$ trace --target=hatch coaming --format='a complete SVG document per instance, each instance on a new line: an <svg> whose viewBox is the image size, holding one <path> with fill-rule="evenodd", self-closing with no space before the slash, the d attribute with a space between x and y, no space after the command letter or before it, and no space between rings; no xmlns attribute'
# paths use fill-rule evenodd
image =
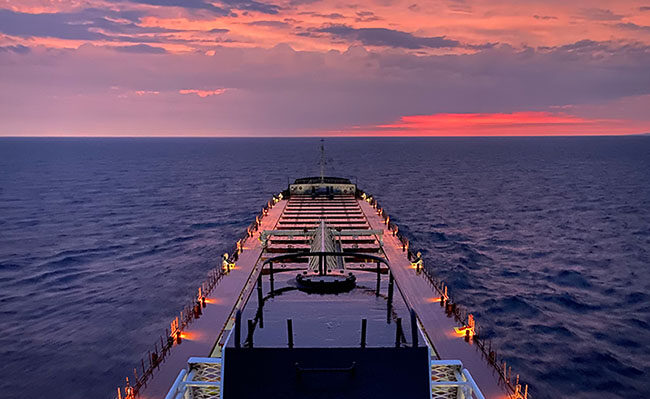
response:
<svg viewBox="0 0 650 399"><path fill-rule="evenodd" d="M299 194L348 194L355 195L357 187L349 179L333 177L308 177L306 178L296 179L293 184L289 185L289 191L290 195Z"/></svg>

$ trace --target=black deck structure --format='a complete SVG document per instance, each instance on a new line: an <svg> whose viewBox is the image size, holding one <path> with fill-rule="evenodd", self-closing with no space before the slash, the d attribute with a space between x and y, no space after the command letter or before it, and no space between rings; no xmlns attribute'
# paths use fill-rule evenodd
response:
<svg viewBox="0 0 650 399"><path fill-rule="evenodd" d="M234 399L272 397L278 399L293 399L297 398L312 399L337 399L429 398L429 355L426 347L411 348L412 347L399 348L227 348L225 354L224 384L223 399Z"/></svg>

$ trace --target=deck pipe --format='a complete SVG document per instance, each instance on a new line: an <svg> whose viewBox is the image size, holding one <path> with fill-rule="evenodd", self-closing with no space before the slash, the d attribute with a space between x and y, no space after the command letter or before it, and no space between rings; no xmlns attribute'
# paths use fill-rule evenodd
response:
<svg viewBox="0 0 650 399"><path fill-rule="evenodd" d="M401 344L401 338L403 334L402 326L401 323L402 319L397 317L396 324L395 347L399 348Z"/></svg>
<svg viewBox="0 0 650 399"><path fill-rule="evenodd" d="M366 347L366 343L367 323L367 319L362 319L361 322L361 342L360 344L361 348L365 348Z"/></svg>
<svg viewBox="0 0 650 399"><path fill-rule="evenodd" d="M411 328L412 340L412 345L414 348L418 346L418 332L416 315L415 311L411 308L410 313Z"/></svg>
<svg viewBox="0 0 650 399"><path fill-rule="evenodd" d="M377 280L376 283L376 296L379 296L380 294L381 282L381 277L380 262L377 262L376 265Z"/></svg>
<svg viewBox="0 0 650 399"><path fill-rule="evenodd" d="M258 274L257 285L258 302L258 306L260 309L263 305L263 291L262 280L262 276L261 271L259 275Z"/></svg>
<svg viewBox="0 0 650 399"><path fill-rule="evenodd" d="M389 277L388 289L387 308L387 324L390 324L391 320L391 314L393 302L393 291L394 281L392 273L391 274L390 270L388 271Z"/></svg>
<svg viewBox="0 0 650 399"><path fill-rule="evenodd" d="M287 326L288 342L288 346L291 350L294 346L293 339L293 332L292 323L292 319L287 319Z"/></svg>
<svg viewBox="0 0 650 399"><path fill-rule="evenodd" d="M235 318L235 348L241 348L241 310L237 310Z"/></svg>
<svg viewBox="0 0 650 399"><path fill-rule="evenodd" d="M274 286L274 281L273 266L273 262L269 262L270 276L270 292L271 296L273 296Z"/></svg>
<svg viewBox="0 0 650 399"><path fill-rule="evenodd" d="M250 319L248 319L248 329L247 338L246 342L247 342L249 348L253 348L253 344L254 326L254 321Z"/></svg>

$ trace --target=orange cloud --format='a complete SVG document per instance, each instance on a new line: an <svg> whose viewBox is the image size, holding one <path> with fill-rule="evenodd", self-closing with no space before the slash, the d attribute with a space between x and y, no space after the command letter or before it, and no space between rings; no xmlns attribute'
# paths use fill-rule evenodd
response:
<svg viewBox="0 0 650 399"><path fill-rule="evenodd" d="M184 95L193 94L203 98L216 95L220 95L226 92L226 88L220 88L222 89L209 90L187 89L179 90L179 93Z"/></svg>
<svg viewBox="0 0 650 399"><path fill-rule="evenodd" d="M378 125L371 127L355 127L346 131L336 132L329 132L334 135L391 136L537 136L560 135L612 135L635 134L650 131L650 122L638 122L614 119L590 119L564 113L558 113L530 111L526 112L502 113L443 113L428 115L422 115L404 116L394 123Z"/></svg>
<svg viewBox="0 0 650 399"><path fill-rule="evenodd" d="M488 43L508 44L516 48L558 46L586 39L597 41L620 40L648 43L650 36L644 34L643 28L650 25L650 13L640 11L637 3L633 1L579 0L561 3L537 1L527 2L514 2L510 0L496 0L489 2L426 2L416 4L411 0L397 0L386 2L362 0L352 7L337 0L323 0L316 2L284 2L277 16L252 12L238 13L221 16L182 7L166 7L134 2L108 2L104 0L63 1L57 0L0 0L0 8L26 13L80 13L79 21L86 23L83 14L85 9L106 10L103 26L89 26L88 31L105 34L104 38L86 39L79 42L84 43L123 45L125 38L130 43L154 43L170 52L179 53L212 50L215 45L231 47L262 47L269 48L283 42L299 50L327 51L333 49L344 51L355 41L319 32L325 23L343 24L355 29L384 28L423 37L443 36L469 46L459 46L455 48L407 50L421 54L474 53ZM44 34L11 36L11 40L23 45L36 44L57 48L80 46L74 41L61 39L53 41ZM144 15L133 22L115 13L136 11ZM115 31L105 28L105 21L115 22L122 28Z"/></svg>

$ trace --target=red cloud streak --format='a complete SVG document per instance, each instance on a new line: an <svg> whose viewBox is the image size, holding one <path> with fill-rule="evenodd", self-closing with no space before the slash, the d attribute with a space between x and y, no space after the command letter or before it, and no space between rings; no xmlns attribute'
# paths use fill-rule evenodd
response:
<svg viewBox="0 0 650 399"><path fill-rule="evenodd" d="M336 132L329 132L334 135L375 136L526 136L559 135L621 135L642 133L650 130L648 123L637 123L630 121L611 119L588 119L563 113L557 113L529 111L509 113L443 113L428 115L420 115L404 116L394 123L380 125L369 127L356 127L346 131Z"/></svg>

